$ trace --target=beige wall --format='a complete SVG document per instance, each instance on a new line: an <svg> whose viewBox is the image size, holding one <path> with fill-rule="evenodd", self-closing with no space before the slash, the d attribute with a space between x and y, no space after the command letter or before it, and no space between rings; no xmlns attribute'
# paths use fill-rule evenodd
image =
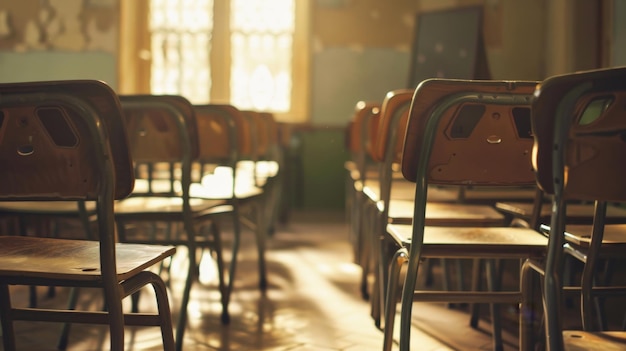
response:
<svg viewBox="0 0 626 351"><path fill-rule="evenodd" d="M596 7L597 3L610 4L607 0L592 1L584 0L395 0L388 1L372 0L314 0L313 4L312 23L313 33L311 38L315 52L331 48L345 47L357 50L368 48L387 49L402 53L409 53L414 25L414 14L419 11L428 11L479 4L484 5L484 36L488 61L493 79L542 79L550 75L597 67L603 59L599 54L600 36L595 34L600 26ZM0 10L5 14L7 31L0 33L0 50L6 52L27 52L33 54L44 52L104 52L115 55L117 38L117 0L85 3L79 0L53 1L25 0L18 2L5 2L0 5ZM69 9L80 8L78 32L59 32L57 28L72 27L75 19ZM64 6L63 12L53 6ZM30 24L31 30L30 35L25 33Z"/></svg>
<svg viewBox="0 0 626 351"><path fill-rule="evenodd" d="M596 68L600 65L598 27L597 2L584 0L428 0L402 1L355 0L316 0L313 9L313 36L314 50L318 51L335 47L348 47L356 49L371 48L385 48L409 53L414 24L414 14L419 11L429 11L473 5L484 5L484 23L483 30L487 57L493 79L522 79L539 80L551 75L579 70Z"/></svg>

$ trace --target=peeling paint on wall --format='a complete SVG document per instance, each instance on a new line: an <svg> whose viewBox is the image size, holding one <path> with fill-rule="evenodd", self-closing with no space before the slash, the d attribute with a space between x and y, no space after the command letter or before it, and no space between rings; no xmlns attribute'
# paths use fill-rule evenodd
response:
<svg viewBox="0 0 626 351"><path fill-rule="evenodd" d="M8 12L4 11L0 11L0 38L4 38L9 36L11 33L11 29L8 18Z"/></svg>
<svg viewBox="0 0 626 351"><path fill-rule="evenodd" d="M0 5L0 39L0 50L6 50L19 52L38 51L46 50L51 51L79 52L84 51L101 51L113 53L117 50L118 16L117 6L120 0L87 1L83 0L22 0Z"/></svg>

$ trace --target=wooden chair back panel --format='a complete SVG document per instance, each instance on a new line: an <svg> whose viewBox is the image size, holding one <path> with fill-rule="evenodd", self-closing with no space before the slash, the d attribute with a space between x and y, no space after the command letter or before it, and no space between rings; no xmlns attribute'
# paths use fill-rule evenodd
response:
<svg viewBox="0 0 626 351"><path fill-rule="evenodd" d="M293 132L294 128L294 124L283 122L277 122L277 132L278 134L277 139L281 147L285 149L291 147ZM348 130L352 130L349 127ZM350 140L348 136L348 140Z"/></svg>
<svg viewBox="0 0 626 351"><path fill-rule="evenodd" d="M382 162L382 159L379 159L376 151L376 147L380 133L379 129L381 116L381 109L377 109L371 113L365 123L367 123L366 130L366 137L364 146L366 150L364 150L371 159L377 162Z"/></svg>
<svg viewBox="0 0 626 351"><path fill-rule="evenodd" d="M414 90L410 89L403 89L401 90L395 90L388 93L383 102L381 109L381 116L379 122L375 146L375 159L380 162L384 161L389 147L393 147L392 162L401 163L404 140L410 104L413 96ZM395 128L394 132L391 131Z"/></svg>
<svg viewBox="0 0 626 351"><path fill-rule="evenodd" d="M403 176L409 180L415 181L424 141L428 139L426 123L434 113L441 113L442 117L435 130L426 176L429 184L456 185L530 185L536 183L531 164L531 155L533 140L530 134L530 99L537 82L478 81L446 80L426 80L419 85L413 98L407 130L402 163ZM494 103L498 95L507 96L517 96L518 101L513 104ZM445 100L448 104L442 107L442 97L452 94L471 96L469 100Z"/></svg>
<svg viewBox="0 0 626 351"><path fill-rule="evenodd" d="M130 142L130 149L134 161L139 163L162 162L180 162L184 153L183 143L189 141L192 160L198 158L199 150L195 114L191 104L184 97L174 96L136 95L120 96ZM187 132L182 135L177 123L183 123Z"/></svg>
<svg viewBox="0 0 626 351"><path fill-rule="evenodd" d="M260 112L259 115L263 123L266 127L266 133L268 141L268 147L272 148L278 145L279 141L279 134L278 130L279 126L273 114L269 112Z"/></svg>
<svg viewBox="0 0 626 351"><path fill-rule="evenodd" d="M102 188L103 159L105 153L113 160L115 181L114 196L119 199L127 196L132 190L134 183L131 160L127 148L127 138L122 123L120 104L115 94L106 84L96 81L65 81L61 82L16 83L0 84L0 159L5 166L0 168L0 199L33 199L37 200L56 199L76 200L85 199L94 200ZM99 146L104 150L98 150L95 144L83 140L97 140L108 137L114 141L109 149L106 139Z"/></svg>
<svg viewBox="0 0 626 351"><path fill-rule="evenodd" d="M237 145L239 156L240 157L250 158L253 152L252 139L252 129L250 124L242 111L231 105L224 104L216 105L211 104L214 108L218 108L222 110L230 116L234 122L236 130Z"/></svg>
<svg viewBox="0 0 626 351"><path fill-rule="evenodd" d="M262 158L268 154L270 143L269 132L270 134L270 126L260 112L254 111L248 111L250 117L254 127L255 136L256 144L256 153L257 157Z"/></svg>
<svg viewBox="0 0 626 351"><path fill-rule="evenodd" d="M533 123L535 123L536 152L535 165L539 184L543 190L553 194L552 178L555 177L551 164L554 157L553 138L558 137L558 129L566 139L566 152L564 159L566 172L562 177L565 197L584 200L626 201L626 115L624 106L626 106L626 69L613 69L609 71L602 70L549 78L540 86L538 97L533 105ZM556 121L552 118L542 118L548 113L561 116L566 114L567 120ZM561 114L556 111L566 112ZM561 178L557 173L556 177Z"/></svg>
<svg viewBox="0 0 626 351"><path fill-rule="evenodd" d="M360 101L356 104L352 120L352 125L349 134L349 149L352 153L356 154L362 151L362 145L363 145L361 133L362 131L363 123L369 123L370 117L378 113L381 105L377 102L370 102Z"/></svg>
<svg viewBox="0 0 626 351"><path fill-rule="evenodd" d="M206 105L200 105L195 107L198 130L200 151L198 160L203 162L220 164L235 156L233 153L236 147L236 133L234 121L228 110L220 107L222 106Z"/></svg>

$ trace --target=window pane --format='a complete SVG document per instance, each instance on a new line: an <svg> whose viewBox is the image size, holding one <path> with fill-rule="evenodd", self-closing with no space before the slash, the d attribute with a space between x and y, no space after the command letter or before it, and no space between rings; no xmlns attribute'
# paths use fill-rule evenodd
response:
<svg viewBox="0 0 626 351"><path fill-rule="evenodd" d="M150 27L152 42L151 88L153 94L176 94L184 96L194 103L208 103L211 83L210 75L209 56L211 45L210 38L213 27L213 0L151 0L150 7Z"/></svg>
<svg viewBox="0 0 626 351"><path fill-rule="evenodd" d="M295 21L295 5L294 0L231 0L231 103L241 109L249 109L285 112L290 109L291 93L292 46Z"/></svg>

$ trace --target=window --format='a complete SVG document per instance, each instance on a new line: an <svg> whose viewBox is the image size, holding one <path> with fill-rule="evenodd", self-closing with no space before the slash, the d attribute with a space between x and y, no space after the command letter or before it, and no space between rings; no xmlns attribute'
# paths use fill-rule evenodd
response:
<svg viewBox="0 0 626 351"><path fill-rule="evenodd" d="M194 103L229 103L243 110L249 109L273 112L278 120L288 122L305 122L308 118L308 13L309 1L290 0L122 0L122 35L120 51L120 93L181 94Z"/></svg>
<svg viewBox="0 0 626 351"><path fill-rule="evenodd" d="M151 42L151 56L150 83L151 93L158 94L178 94L184 96L194 103L208 103L211 83L209 54L211 50L211 40L213 12L213 0L150 0L149 19L149 30Z"/></svg>

